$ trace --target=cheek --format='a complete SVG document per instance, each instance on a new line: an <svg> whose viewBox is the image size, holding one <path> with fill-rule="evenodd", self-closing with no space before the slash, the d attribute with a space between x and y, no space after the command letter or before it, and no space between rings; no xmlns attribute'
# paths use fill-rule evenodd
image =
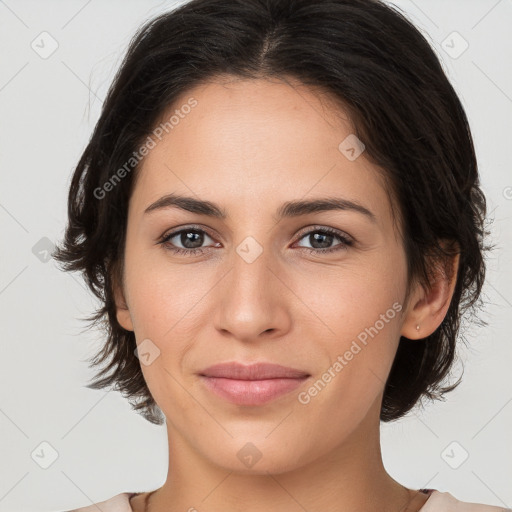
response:
<svg viewBox="0 0 512 512"><path fill-rule="evenodd" d="M125 279L130 299L130 311L134 320L136 334L161 340L167 339L196 321L201 308L201 300L209 289L207 273L199 273L191 265L171 265L162 253L163 249L157 247L149 251L135 250L131 253L127 250Z"/></svg>
<svg viewBox="0 0 512 512"><path fill-rule="evenodd" d="M392 305L400 302L404 291L404 285L396 269L381 261L389 258L378 258L364 265L354 262L322 269L310 273L295 281L296 288L307 309L321 321L322 328L328 336L329 344L344 346L349 339L353 339L379 321L378 328L387 337L399 316L399 307ZM386 326L382 329L381 315Z"/></svg>
<svg viewBox="0 0 512 512"><path fill-rule="evenodd" d="M315 287L310 279L303 281L303 296L308 298L306 303L322 322L315 322L315 326L320 326L318 332L311 332L316 346L326 353L330 362L324 369L324 373L320 375L319 390L325 384L330 390L319 399L331 403L341 401L352 407L364 407L383 389L398 346L402 309L401 299L405 283L396 270L385 261L394 261L400 263L398 259L380 258L364 268L355 265L351 268L344 267L331 270L330 275L316 274Z"/></svg>
<svg viewBox="0 0 512 512"><path fill-rule="evenodd" d="M136 257L132 260L131 267L127 264L126 284L130 292L130 310L134 323L135 336L138 344L143 343L148 339L158 348L153 348L157 356L147 367L141 358L141 369L149 389L156 402L172 417L192 407L189 394L183 391L181 386L183 367L189 354L193 353L196 340L201 339L201 332L208 328L212 316L209 311L208 293L218 280L215 273L206 268L200 272L188 264L179 269L177 265L169 265L163 257L163 262L155 261L151 264L142 264L142 256L139 265ZM171 402L168 397L173 397Z"/></svg>
<svg viewBox="0 0 512 512"><path fill-rule="evenodd" d="M345 437L362 421L383 391L392 365L399 339L399 326L400 304L396 302L392 304L385 300L365 300L362 304L364 308L354 302L348 302L343 310L338 308L339 315L326 318L337 334L334 338L315 338L328 355L329 362L315 377L300 399L305 414L314 425L333 425L323 430L324 443L336 443L340 436Z"/></svg>

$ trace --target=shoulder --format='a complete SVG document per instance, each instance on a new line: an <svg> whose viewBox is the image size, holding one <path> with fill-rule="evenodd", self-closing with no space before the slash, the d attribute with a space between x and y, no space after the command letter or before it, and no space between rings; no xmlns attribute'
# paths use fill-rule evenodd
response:
<svg viewBox="0 0 512 512"><path fill-rule="evenodd" d="M460 501L448 492L442 492L434 490L425 504L421 509L420 512L512 512L512 509L496 506Z"/></svg>
<svg viewBox="0 0 512 512"><path fill-rule="evenodd" d="M98 512L99 509L102 512L132 512L132 509L130 505L130 498L137 493L132 493L124 492L104 501L84 507L79 508L67 511L65 512Z"/></svg>

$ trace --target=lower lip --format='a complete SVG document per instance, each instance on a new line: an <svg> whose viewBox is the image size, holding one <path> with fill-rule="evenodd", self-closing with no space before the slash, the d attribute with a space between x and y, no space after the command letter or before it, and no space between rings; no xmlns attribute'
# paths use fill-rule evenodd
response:
<svg viewBox="0 0 512 512"><path fill-rule="evenodd" d="M283 395L292 391L301 385L309 377L297 378L280 378L260 380L238 380L232 379L201 376L201 379L209 390L232 403L239 405L261 405L269 402Z"/></svg>

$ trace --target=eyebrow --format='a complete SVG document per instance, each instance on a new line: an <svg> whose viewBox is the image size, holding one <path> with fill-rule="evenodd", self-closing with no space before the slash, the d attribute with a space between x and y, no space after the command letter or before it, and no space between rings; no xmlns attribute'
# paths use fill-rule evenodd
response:
<svg viewBox="0 0 512 512"><path fill-rule="evenodd" d="M334 197L327 197L308 200L299 200L286 202L276 211L276 221L286 218L295 217L319 212L340 210L345 211L353 211L362 214L374 223L378 222L377 221L375 214L361 204L356 201ZM172 193L162 197L147 207L144 212L146 214L157 210L175 207L192 213L204 215L220 219L226 219L228 216L225 210L212 202L182 195Z"/></svg>

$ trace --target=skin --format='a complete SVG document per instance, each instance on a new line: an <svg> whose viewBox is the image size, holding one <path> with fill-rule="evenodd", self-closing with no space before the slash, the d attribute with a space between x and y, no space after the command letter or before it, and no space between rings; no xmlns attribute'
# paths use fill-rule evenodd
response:
<svg viewBox="0 0 512 512"><path fill-rule="evenodd" d="M429 335L440 325L447 311L455 283L439 275L429 293L415 283L408 304L403 303L407 283L405 251L394 229L389 200L379 171L362 155L351 162L337 147L354 130L341 110L334 111L326 96L304 85L265 80L234 80L199 85L182 96L170 112L192 97L199 103L151 150L144 160L129 205L123 284L116 288L117 319L125 329L134 331L138 344L149 338L161 352L150 365L140 364L149 389L167 419L170 463L166 483L151 496L150 512L187 510L271 512L362 510L369 512L419 511L428 496L398 484L386 471L381 457L379 416L384 388L401 335L413 340ZM240 407L208 392L196 372L224 361L268 361L306 371L312 376L298 389L263 406ZM310 388L363 331L397 302L404 307L308 404L299 403L298 394ZM276 211L285 201L335 196L359 202L375 214L376 223L356 211L326 211L275 221ZM216 203L228 213L226 220L169 207L144 214L149 205L168 193L177 193ZM167 233L193 225L205 230L202 255L176 255L157 241ZM322 247L332 248L342 243L336 236L321 246L310 235L327 226L353 238L355 243L336 252L322 253ZM262 253L250 264L235 251L248 235L262 247ZM247 468L236 455L250 441L261 452L261 460ZM145 493L131 499L135 512L144 510ZM180 235L167 244L187 249Z"/></svg>

